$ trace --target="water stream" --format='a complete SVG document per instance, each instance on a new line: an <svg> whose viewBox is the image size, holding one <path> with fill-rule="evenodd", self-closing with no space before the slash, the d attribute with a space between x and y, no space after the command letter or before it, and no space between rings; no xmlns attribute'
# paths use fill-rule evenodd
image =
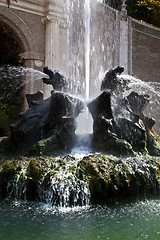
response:
<svg viewBox="0 0 160 240"><path fill-rule="evenodd" d="M160 234L159 222L160 212L160 198L156 199L147 199L126 200L122 202L116 202L105 205L91 205L86 207L66 208L51 208L47 205L43 204L38 204L31 202L21 202L17 201L9 202L0 200L0 239L2 240L6 239L15 240L19 239L22 240L58 240L62 239L75 240L94 240L98 239L105 240L146 240L144 239L153 240L160 240Z"/></svg>
<svg viewBox="0 0 160 240"><path fill-rule="evenodd" d="M5 97L5 98L9 98L12 94L17 94L17 92L23 90L23 89L29 82L31 85L30 93L36 93L34 92L33 91L33 83L35 83L43 78L43 77L48 78L48 75L47 75L42 72L31 68L27 68L20 66L14 66L10 65L6 64L8 65L0 65L0 84L4 85L3 89L3 93Z"/></svg>

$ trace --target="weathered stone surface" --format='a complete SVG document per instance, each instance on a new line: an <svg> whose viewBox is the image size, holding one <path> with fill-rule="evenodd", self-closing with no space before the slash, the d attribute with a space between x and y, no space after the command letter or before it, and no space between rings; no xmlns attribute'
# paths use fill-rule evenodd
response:
<svg viewBox="0 0 160 240"><path fill-rule="evenodd" d="M102 117L109 119L113 118L112 114L111 105L111 96L110 92L107 92L105 91L96 98L87 104L87 105L92 116L94 120L98 117L100 116L104 116Z"/></svg>
<svg viewBox="0 0 160 240"><path fill-rule="evenodd" d="M84 172L88 177L89 182L89 187L92 199L101 200L122 196L126 196L140 194L147 194L151 193L158 194L160 193L160 188L159 181L160 177L159 172L159 167L160 165L159 158L152 158L148 156L138 156L126 158L123 158L104 155L92 155L94 156L84 157L80 163L82 168Z"/></svg>
<svg viewBox="0 0 160 240"><path fill-rule="evenodd" d="M137 155L133 157L123 158L110 155L94 154L85 157L82 159L76 159L71 156L66 156L62 158L45 157L35 158L19 158L12 160L0 159L0 198L8 197L20 200L28 200L46 202L52 205L61 206L80 206L88 204L92 198L93 201L106 201L112 198L132 196L153 194L160 195L160 161L159 157L152 157L148 155Z"/></svg>

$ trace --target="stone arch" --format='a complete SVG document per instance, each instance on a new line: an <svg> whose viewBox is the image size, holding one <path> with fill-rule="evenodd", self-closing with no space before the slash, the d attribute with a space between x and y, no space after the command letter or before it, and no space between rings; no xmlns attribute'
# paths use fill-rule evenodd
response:
<svg viewBox="0 0 160 240"><path fill-rule="evenodd" d="M22 18L16 14L14 10L4 8L0 8L0 19L1 27L3 24L10 30L14 36L12 37L18 42L16 43L20 45L21 50L19 54L20 58L24 60L24 62L27 60L32 60L37 59L41 60L41 57L39 53L38 54L38 49L36 40L33 35L32 32Z"/></svg>
<svg viewBox="0 0 160 240"><path fill-rule="evenodd" d="M15 65L19 64L25 67L31 67L35 69L34 60L43 60L43 55L38 52L37 42L34 36L33 32L30 28L22 18L22 14L18 15L19 13L14 10L3 7L0 7L0 30L1 34L0 39L0 48L7 48L5 49L0 49L0 64L8 64ZM0 136L9 134L9 125L17 120L18 113L25 110L26 106L25 93L29 93L32 86L29 80L27 84L26 82L23 89L18 86L19 91L16 91L16 94L10 94L11 98L5 98L5 94L2 100L2 104L6 104L8 106L7 111L7 117L4 112L2 117L0 120ZM3 84L1 84L0 95L3 94ZM8 58L5 55L3 60L1 55L8 54ZM14 78L12 80L14 83ZM9 92L9 88L7 87L7 88ZM21 87L21 81L20 84Z"/></svg>
<svg viewBox="0 0 160 240"><path fill-rule="evenodd" d="M2 21L0 21L0 33L1 31L0 38L0 64L5 64L18 65L21 63L19 55L20 54L25 51L25 49L23 43L16 33L9 25Z"/></svg>

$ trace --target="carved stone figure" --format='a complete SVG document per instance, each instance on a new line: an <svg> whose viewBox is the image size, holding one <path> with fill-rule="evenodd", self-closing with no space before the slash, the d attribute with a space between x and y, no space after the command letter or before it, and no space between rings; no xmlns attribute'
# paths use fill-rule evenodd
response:
<svg viewBox="0 0 160 240"><path fill-rule="evenodd" d="M65 88L67 87L68 83L65 77L57 70L52 71L50 68L46 67L44 67L43 72L49 76L49 78L43 78L43 82L46 84L48 84L52 85L54 90L61 91Z"/></svg>
<svg viewBox="0 0 160 240"><path fill-rule="evenodd" d="M124 70L124 69L125 68L121 67L118 66L117 68L113 69L110 70L106 73L101 85L101 91L108 89L110 89L112 91L116 89L119 84L120 86L120 83L117 77L117 74L121 74Z"/></svg>
<svg viewBox="0 0 160 240"><path fill-rule="evenodd" d="M28 111L19 114L20 120L10 126L11 132L11 140L16 144L26 144L30 146L38 141L52 137L53 142L60 148L65 149L72 147L74 143L75 137L76 123L76 119L79 114L84 106L83 102L79 99L75 97L69 96L68 94L57 91L51 91L51 97L43 100L43 93L39 92L32 94L28 94L26 95L29 107ZM44 80L50 84L56 89L62 90L62 87L66 85L65 78L59 72L55 72L45 68L47 73L50 74L50 79Z"/></svg>
<svg viewBox="0 0 160 240"><path fill-rule="evenodd" d="M124 68L118 66L116 69L110 70L106 73L105 77L102 82L101 86L101 90L105 90L96 98L92 100L92 102L88 103L88 107L94 121L93 124L93 133L92 144L93 148L104 150L108 150L112 148L116 149L119 144L118 140L123 140L127 142L135 150L143 150L147 148L149 152L154 144L155 150L160 155L160 151L153 136L150 131L155 123L154 119L148 117L144 115L144 111L149 101L149 95L141 95L134 91L130 92L127 97L122 97L121 92L127 89L129 81L126 79L121 79L117 76L123 72ZM121 147L127 143L120 143Z"/></svg>

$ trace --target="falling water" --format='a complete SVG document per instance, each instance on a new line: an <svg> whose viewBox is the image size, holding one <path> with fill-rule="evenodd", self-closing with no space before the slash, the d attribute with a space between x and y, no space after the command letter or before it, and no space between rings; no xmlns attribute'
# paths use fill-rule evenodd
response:
<svg viewBox="0 0 160 240"><path fill-rule="evenodd" d="M77 119L78 127L76 131L77 135L77 141L75 147L72 152L71 154L77 154L78 151L81 154L88 154L86 153L90 152L90 143L91 138L90 134L92 133L92 125L93 121L91 116L86 105L85 106L82 113L81 113ZM90 0L85 0L84 5L84 12L85 32L84 36L85 46L85 101L88 101L89 99L89 94L90 88L89 90L90 84L90 25L91 15L90 4Z"/></svg>
<svg viewBox="0 0 160 240"><path fill-rule="evenodd" d="M77 159L70 157L66 156L62 158L56 158L52 160L45 159L45 162L39 162L42 168L45 166L44 171L44 175L40 182L37 193L37 200L45 203L49 206L66 207L85 206L89 204L90 198L90 194L88 186L86 177L82 179L81 174L81 170L79 166L79 161L80 163L81 158ZM30 171L30 167L32 167L34 163L31 161L26 162L26 163L22 161L17 163L20 164L19 173L18 170L15 178L9 180L6 188L7 192L8 199L23 200L28 199L29 193L28 191L29 187L29 183L32 178L32 176L29 177ZM30 179L26 180L27 176ZM32 192L32 195L36 194ZM35 184L32 182L33 186Z"/></svg>
<svg viewBox="0 0 160 240"><path fill-rule="evenodd" d="M85 0L84 6L85 10L85 76L86 88L85 97L87 101L89 98L89 89L90 73L90 16L91 18L90 13L91 15L90 10L90 0Z"/></svg>

